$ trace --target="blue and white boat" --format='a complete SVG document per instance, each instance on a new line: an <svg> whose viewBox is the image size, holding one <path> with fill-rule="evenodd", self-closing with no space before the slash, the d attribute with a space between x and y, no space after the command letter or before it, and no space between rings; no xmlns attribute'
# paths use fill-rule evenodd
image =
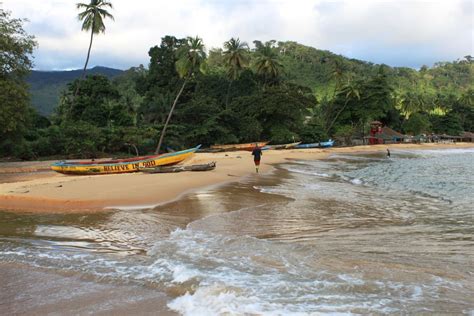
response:
<svg viewBox="0 0 474 316"><path fill-rule="evenodd" d="M295 147L296 148L302 149L307 148L326 148L331 147L334 145L334 141L330 139L328 141L315 143L300 144Z"/></svg>

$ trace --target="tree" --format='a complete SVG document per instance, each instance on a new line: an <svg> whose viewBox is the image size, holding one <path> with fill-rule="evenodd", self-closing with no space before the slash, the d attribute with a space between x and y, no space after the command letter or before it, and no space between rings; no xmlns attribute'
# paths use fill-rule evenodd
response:
<svg viewBox="0 0 474 316"><path fill-rule="evenodd" d="M173 36L166 36L161 39L161 45L150 48L148 53L150 57L149 70L143 82L137 86L138 92L145 96L141 107L139 110L142 115L144 122L154 124L158 123L163 124L167 118L167 114L180 86L181 80L176 69L177 54L177 50L185 43L186 39L178 39Z"/></svg>
<svg viewBox="0 0 474 316"><path fill-rule="evenodd" d="M57 118L58 123L74 124L78 121L83 121L98 127L104 127L111 128L114 126L128 126L133 125L133 115L127 107L127 103L120 97L119 91L116 87L117 83L113 84L107 77L99 75L88 76L81 83L77 80L70 84L67 93L71 94L76 90L79 82L82 88L73 103L69 98L65 97L56 110ZM123 97L127 93L121 90Z"/></svg>
<svg viewBox="0 0 474 316"><path fill-rule="evenodd" d="M418 134L429 132L431 125L428 116L420 113L414 113L414 114L410 116L410 118L403 123L403 128L406 133L410 133L413 135L420 135Z"/></svg>
<svg viewBox="0 0 474 316"><path fill-rule="evenodd" d="M357 84L352 82L348 82L345 86L342 87L340 91L336 93L344 97L344 103L342 107L341 107L327 127L326 129L326 133L328 133L331 129L341 113L345 110L348 104L351 100L360 100L360 93L359 88Z"/></svg>
<svg viewBox="0 0 474 316"><path fill-rule="evenodd" d="M178 60L176 62L176 69L179 75L183 80L182 85L174 101L164 125L160 137L155 153L158 154L160 150L166 131L168 125L176 105L185 87L188 80L192 79L194 75L202 70L206 56L202 39L196 36L197 37L188 37L183 45L177 51Z"/></svg>
<svg viewBox="0 0 474 316"><path fill-rule="evenodd" d="M240 42L239 38L236 39L232 38L224 44L225 51L223 52L225 63L227 70L227 74L230 81L227 91L225 104L227 109L228 103L230 89L233 81L237 79L240 75L243 70L248 66L248 46L246 42Z"/></svg>
<svg viewBox="0 0 474 316"><path fill-rule="evenodd" d="M267 41L264 45L259 41L254 41L256 47L255 56L256 54L255 65L257 74L264 76L264 87L267 83L269 79L271 83L276 83L283 69L283 66L280 62L276 50L274 46L275 41Z"/></svg>
<svg viewBox="0 0 474 316"><path fill-rule="evenodd" d="M31 119L32 110L29 104L29 97L27 87L23 80L33 66L31 55L37 44L36 43L33 36L28 35L23 29L23 19L12 19L9 12L0 8L0 116L0 147L0 151L4 154L12 154L16 143L21 140L25 131L28 126Z"/></svg>
<svg viewBox="0 0 474 316"><path fill-rule="evenodd" d="M465 91L454 104L452 108L454 112L458 114L460 118L461 125L465 131L474 131L474 89L470 89Z"/></svg>
<svg viewBox="0 0 474 316"><path fill-rule="evenodd" d="M34 39L34 36L28 35L23 29L23 22L27 20L10 18L11 13L0 8L0 78L20 81L23 80L25 75L28 74L33 65L31 57L33 51L37 44Z"/></svg>
<svg viewBox="0 0 474 316"><path fill-rule="evenodd" d="M86 71L90 55L93 39L94 34L104 33L106 28L105 29L104 19L107 18L114 20L114 17L104 8L114 9L111 3L104 0L91 0L89 4L79 3L76 4L77 9L85 9L78 14L78 19L83 21L82 28L83 31L91 31L89 47L85 64L83 71L82 78L83 80L85 77Z"/></svg>
<svg viewBox="0 0 474 316"><path fill-rule="evenodd" d="M451 111L445 115L441 116L436 116L434 115L430 117L433 131L438 134L445 134L457 136L463 131L463 127L461 125L460 119L458 114Z"/></svg>
<svg viewBox="0 0 474 316"><path fill-rule="evenodd" d="M387 71L387 66L380 66L377 74L362 85L360 93L361 99L360 105L354 109L355 118L359 121L363 121L364 123L368 120L375 119L380 119L384 117L390 109L394 107L393 90L388 80Z"/></svg>

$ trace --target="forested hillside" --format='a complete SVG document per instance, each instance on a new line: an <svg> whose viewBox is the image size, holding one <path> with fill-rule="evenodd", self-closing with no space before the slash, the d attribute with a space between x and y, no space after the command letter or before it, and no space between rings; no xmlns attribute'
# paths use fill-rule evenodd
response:
<svg viewBox="0 0 474 316"><path fill-rule="evenodd" d="M74 77L69 73L62 73L60 79L54 78L58 73L32 74L29 79L33 92L33 102L39 111L23 119L29 128L1 141L2 154L28 159L54 155L70 157L91 157L132 153L131 147L136 147L142 155L169 148L178 149L194 146L267 140L273 143L322 141L332 137L349 141L367 135L370 121L377 120L401 132L414 135L433 132L457 135L464 131L474 131L474 64L470 56L451 62L444 62L418 70L378 65L345 57L292 42L254 41L251 47L238 39L230 39L220 48L206 50L201 38L180 38L165 36L160 43L149 50L150 61L147 67L135 67L123 72L108 69L105 76L98 70L89 72L85 80L73 80L70 85L64 85ZM41 92L58 101L41 101Z"/></svg>
<svg viewBox="0 0 474 316"><path fill-rule="evenodd" d="M40 114L47 116L51 114L59 102L59 97L62 90L66 89L67 84L73 81L81 76L83 70L73 70L69 71L31 71L26 80L29 86L29 90L31 95L31 102ZM121 70L98 66L88 70L89 75L98 74L106 76L110 79L122 73Z"/></svg>

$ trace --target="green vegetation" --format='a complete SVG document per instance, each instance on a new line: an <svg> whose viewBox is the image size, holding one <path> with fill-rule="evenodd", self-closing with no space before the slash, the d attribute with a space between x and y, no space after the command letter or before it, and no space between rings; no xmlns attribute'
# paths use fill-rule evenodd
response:
<svg viewBox="0 0 474 316"><path fill-rule="evenodd" d="M430 68L425 66L418 70L400 67L391 67L350 59L293 42L255 41L251 50L246 43L234 38L224 43L222 48L211 49L206 55L203 41L198 37L181 39L171 36L163 37L161 43L149 49L150 62L147 70L143 66L132 68L114 77L91 72L86 78L73 80L62 89L53 113L47 117L40 116L29 106L24 76L32 65L28 58L35 44L32 38L23 32L20 20L11 20L8 14L2 11L2 25L8 32L2 32L2 41L8 43L3 34L19 40L24 53L10 56L19 66L1 56L1 96L1 155L30 159L44 156L89 157L126 154L135 154L135 147L141 155L168 148L179 149L200 144L232 143L268 140L274 143L323 141L330 137L349 139L366 135L371 121L378 120L397 130L414 135L433 132L455 135L474 129L474 66L470 55L459 61L439 63ZM59 85L54 80L50 86Z"/></svg>
<svg viewBox="0 0 474 316"><path fill-rule="evenodd" d="M24 79L26 75L32 66L31 55L36 44L33 37L27 34L22 27L23 21L19 19L15 19L11 18L10 13L0 9L0 47L2 48L0 52L0 153L3 155L19 155L23 148L26 148L25 141L25 136L27 132L31 127L33 119L36 115L33 109L29 104L29 98L27 88Z"/></svg>
<svg viewBox="0 0 474 316"><path fill-rule="evenodd" d="M34 108L43 116L50 116L59 103L61 92L67 88L67 84L82 76L83 70L72 70L70 71L31 71L29 75L25 78L28 85L31 96L31 102ZM88 74L93 75L99 74L111 79L123 73L123 71L104 67L95 67L88 70Z"/></svg>

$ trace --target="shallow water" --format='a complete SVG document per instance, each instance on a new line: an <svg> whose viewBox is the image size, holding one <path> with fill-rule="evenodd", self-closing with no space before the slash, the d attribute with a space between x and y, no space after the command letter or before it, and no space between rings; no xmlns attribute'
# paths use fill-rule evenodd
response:
<svg viewBox="0 0 474 316"><path fill-rule="evenodd" d="M183 199L154 209L118 210L100 214L44 215L23 215L0 212L0 262L76 276L96 283L120 286L128 285L165 293L169 297L167 307L182 314L259 314L278 315L322 313L441 313L474 314L474 150L444 150L440 151L394 151L390 160L381 154L359 155L335 155L324 161L294 161L280 165L273 174L249 178L242 182L191 194Z"/></svg>

